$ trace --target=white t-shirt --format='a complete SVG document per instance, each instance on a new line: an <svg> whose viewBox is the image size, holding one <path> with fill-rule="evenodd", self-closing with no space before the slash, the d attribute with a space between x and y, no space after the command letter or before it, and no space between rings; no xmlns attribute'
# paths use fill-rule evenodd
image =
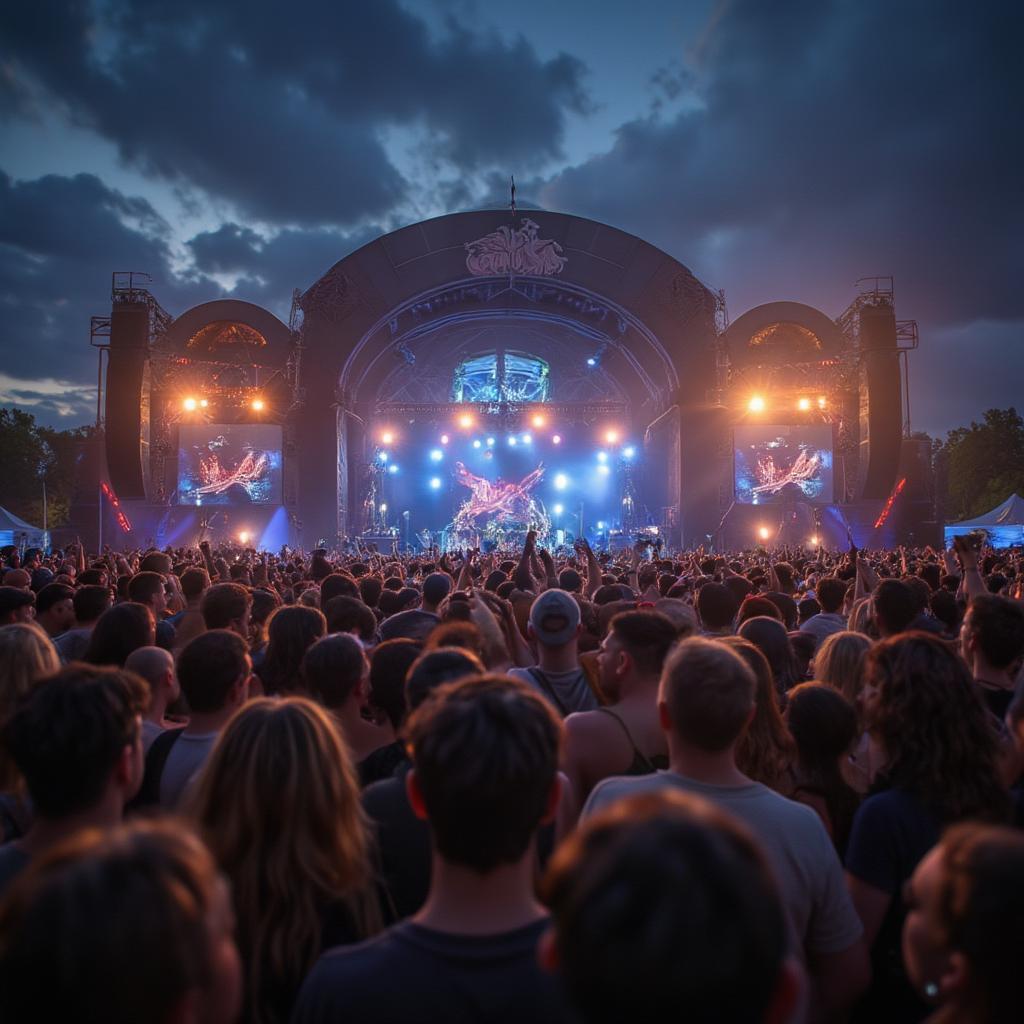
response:
<svg viewBox="0 0 1024 1024"><path fill-rule="evenodd" d="M809 807L783 797L760 783L750 782L735 787L707 784L667 771L639 777L615 777L602 781L592 792L583 809L581 820L623 797L660 791L671 787L701 796L744 822L759 841L779 884L781 897L800 947L808 953L836 953L851 947L864 932L847 890L839 857L818 815Z"/></svg>

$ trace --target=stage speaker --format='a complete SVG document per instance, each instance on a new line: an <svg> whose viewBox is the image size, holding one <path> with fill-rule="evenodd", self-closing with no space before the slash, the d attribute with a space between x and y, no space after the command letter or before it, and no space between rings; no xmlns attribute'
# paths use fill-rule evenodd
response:
<svg viewBox="0 0 1024 1024"><path fill-rule="evenodd" d="M111 317L109 356L106 378L105 427L107 464L111 485L120 500L145 499L149 467L149 352L148 348L149 318L147 306L141 302L114 305Z"/></svg>
<svg viewBox="0 0 1024 1024"><path fill-rule="evenodd" d="M858 496L863 499L886 499L896 482L901 455L902 429L902 405L901 380L894 311L890 305L866 306L860 312L860 350L862 371L860 401L860 447Z"/></svg>

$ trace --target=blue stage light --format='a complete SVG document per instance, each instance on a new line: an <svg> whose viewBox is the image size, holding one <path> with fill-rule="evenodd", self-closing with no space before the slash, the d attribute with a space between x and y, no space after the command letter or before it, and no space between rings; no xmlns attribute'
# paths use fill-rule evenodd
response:
<svg viewBox="0 0 1024 1024"><path fill-rule="evenodd" d="M598 361L596 357L592 356L587 358L586 363L588 367L595 367Z"/></svg>
<svg viewBox="0 0 1024 1024"><path fill-rule="evenodd" d="M474 439L472 443L474 449L480 449L482 445L481 441L478 439Z"/></svg>
<svg viewBox="0 0 1024 1024"><path fill-rule="evenodd" d="M603 451L598 451L596 457L599 463L606 463L608 459L607 453Z"/></svg>
<svg viewBox="0 0 1024 1024"><path fill-rule="evenodd" d="M508 436L508 445L514 447L517 445L518 441L515 436Z"/></svg>
<svg viewBox="0 0 1024 1024"><path fill-rule="evenodd" d="M557 473L554 477L554 486L556 490L564 490L568 486L569 480L566 474L562 473Z"/></svg>
<svg viewBox="0 0 1024 1024"><path fill-rule="evenodd" d="M627 446L622 450L622 454L625 459L631 459L635 456L636 452L635 447L631 446Z"/></svg>
<svg viewBox="0 0 1024 1024"><path fill-rule="evenodd" d="M444 454L442 450L438 449L433 449L430 453L430 457L431 461L436 462L440 462L443 458Z"/></svg>
<svg viewBox="0 0 1024 1024"><path fill-rule="evenodd" d="M389 458L389 454L385 451L381 451L378 455L378 458L381 463L387 463Z"/></svg>
<svg viewBox="0 0 1024 1024"><path fill-rule="evenodd" d="M441 488L442 482L440 478L435 476L430 479L430 485L431 489L437 490Z"/></svg>
<svg viewBox="0 0 1024 1024"><path fill-rule="evenodd" d="M397 464L392 463L388 468L388 472L391 474L398 474L399 468Z"/></svg>
<svg viewBox="0 0 1024 1024"><path fill-rule="evenodd" d="M553 511L556 516L563 514L564 509L563 505L559 503L553 506Z"/></svg>
<svg viewBox="0 0 1024 1024"><path fill-rule="evenodd" d="M488 447L492 447L496 444L495 439L492 435L486 438L486 443Z"/></svg>
<svg viewBox="0 0 1024 1024"><path fill-rule="evenodd" d="M608 476L611 471L609 466L605 464L600 464L598 468L599 473L604 476Z"/></svg>
<svg viewBox="0 0 1024 1024"><path fill-rule="evenodd" d="M532 435L528 433L524 433L521 438L523 444L528 444L532 443Z"/></svg>

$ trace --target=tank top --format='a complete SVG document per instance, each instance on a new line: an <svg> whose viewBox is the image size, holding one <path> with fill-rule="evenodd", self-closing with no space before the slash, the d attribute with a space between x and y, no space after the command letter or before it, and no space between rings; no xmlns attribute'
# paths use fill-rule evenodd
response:
<svg viewBox="0 0 1024 1024"><path fill-rule="evenodd" d="M625 722L614 711L607 707L599 707L597 710L610 716L617 722L622 729L633 751L633 757L627 770L621 774L628 776L637 776L651 774L659 770L667 770L669 766L667 755L655 755L649 758L637 747Z"/></svg>

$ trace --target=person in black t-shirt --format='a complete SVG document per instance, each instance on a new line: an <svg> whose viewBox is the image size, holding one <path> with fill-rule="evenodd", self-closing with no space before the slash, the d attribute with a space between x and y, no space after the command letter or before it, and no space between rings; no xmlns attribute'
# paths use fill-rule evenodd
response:
<svg viewBox="0 0 1024 1024"><path fill-rule="evenodd" d="M1002 722L1013 696L1016 680L1024 650L1024 605L1012 599L993 594L983 594L973 597L961 625L960 634L961 651L970 668L987 707Z"/></svg>
<svg viewBox="0 0 1024 1024"><path fill-rule="evenodd" d="M410 801L417 815L430 819L435 844L430 895L418 915L359 946L326 953L315 966L300 994L292 1024L317 1024L344 1019L369 1024L392 1022L476 1021L491 1024L542 1024L573 1019L558 981L540 970L535 949L549 918L532 893L537 826L553 816L559 795L558 766L560 724L545 700L524 684L498 676L484 676L442 686L412 714L407 727L414 765L407 778Z"/></svg>

